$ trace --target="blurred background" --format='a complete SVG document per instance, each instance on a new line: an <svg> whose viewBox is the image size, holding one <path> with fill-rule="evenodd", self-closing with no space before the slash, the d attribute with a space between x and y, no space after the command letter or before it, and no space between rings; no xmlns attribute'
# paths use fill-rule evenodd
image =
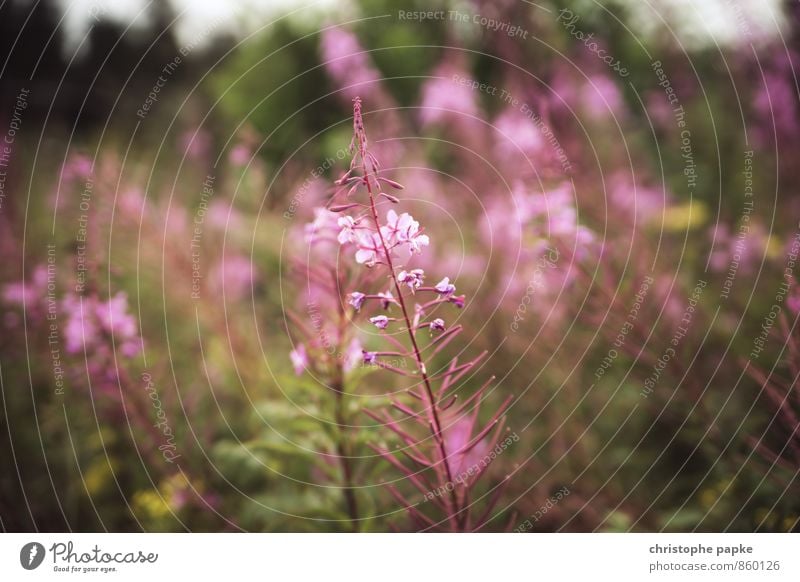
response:
<svg viewBox="0 0 800 582"><path fill-rule="evenodd" d="M361 96L370 143L390 176L405 185L400 202L424 227L432 242L417 264L449 275L468 299L457 317L466 332L441 355L490 353L462 388L466 395L495 375L485 414L512 395L506 426L518 439L492 461L483 480L486 491L506 483L486 530L524 527L525 531L795 531L800 519L800 404L796 274L800 244L798 59L800 6L796 2L741 0L387 2L6 0L0 4L0 360L0 524L5 531L402 531L418 529L385 485L407 486L401 474L368 447L371 443L396 444L364 411L379 409L405 379L360 362L361 349L377 349L381 339L353 314L346 333L336 327L345 292L355 290L352 259L315 245L308 233L323 227L334 181L348 168L354 96ZM341 296L320 296L309 273L332 264L343 277ZM329 379L337 350L348 398L341 402Z"/></svg>

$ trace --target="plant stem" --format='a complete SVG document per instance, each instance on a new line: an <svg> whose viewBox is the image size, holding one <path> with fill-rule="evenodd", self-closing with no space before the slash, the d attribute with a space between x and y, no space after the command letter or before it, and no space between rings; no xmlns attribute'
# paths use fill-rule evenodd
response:
<svg viewBox="0 0 800 582"><path fill-rule="evenodd" d="M344 390L343 383L339 380L334 384L333 388L336 397L335 408L335 421L339 430L339 437L336 444L337 454L339 458L343 476L343 486L342 491L350 520L352 525L353 531L357 532L359 529L358 523L359 517L358 507L353 484L353 471L349 452L346 421L344 411Z"/></svg>
<svg viewBox="0 0 800 582"><path fill-rule="evenodd" d="M447 483L452 483L453 479L450 468L440 420L436 407L436 402L424 361L417 343L416 338L400 283L397 279L391 256L391 252L386 243L380 228L380 224L375 201L364 152L362 150L361 155L362 168L370 202L370 208L375 227L378 233L389 270L397 295L397 299L403 315L415 359L419 368L429 402L431 423L434 431L434 437L437 443L441 456ZM450 520L455 519L460 526L462 519L457 494L454 487L450 492L452 515L448 516ZM373 174L373 178L377 181L377 176Z"/></svg>
<svg viewBox="0 0 800 582"><path fill-rule="evenodd" d="M349 433L345 410L345 385L343 363L338 359L335 365L337 372L332 388L335 394L335 419L338 429L338 435L336 446L342 472L343 482L342 492L353 531L359 532L359 513L355 491L353 486L354 482L349 443ZM339 301L338 312L339 317L338 330L339 344L344 344L345 332L348 319L343 307ZM336 280L336 273L332 272L332 277Z"/></svg>

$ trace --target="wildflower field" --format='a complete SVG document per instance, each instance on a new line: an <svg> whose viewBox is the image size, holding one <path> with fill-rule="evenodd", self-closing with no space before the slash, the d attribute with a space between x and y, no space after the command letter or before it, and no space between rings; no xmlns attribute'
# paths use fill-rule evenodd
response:
<svg viewBox="0 0 800 582"><path fill-rule="evenodd" d="M4 531L513 532L797 532L800 522L800 200L798 196L800 13L797 2L768 2L759 10L744 2L685 3L468 1L435 3L364 1L325 5L290 3L279 12L240 14L240 29L180 27L182 10L162 1L123 22L102 11L70 8L86 26L66 39L57 2L0 2L0 245L0 526Z"/></svg>

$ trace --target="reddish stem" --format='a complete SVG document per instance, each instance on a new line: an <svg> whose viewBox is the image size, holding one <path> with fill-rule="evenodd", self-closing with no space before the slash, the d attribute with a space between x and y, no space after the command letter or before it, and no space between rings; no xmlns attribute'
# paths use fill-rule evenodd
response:
<svg viewBox="0 0 800 582"><path fill-rule="evenodd" d="M412 347L413 354L418 365L428 399L431 423L434 429L434 434L441 456L447 483L454 482L450 468L440 420L437 411L433 392L422 355L418 345L401 286L396 276L390 251L381 231L381 227L366 161L366 151L360 149L359 153L365 178L364 182L368 192L372 217L379 236L386 261L397 295L397 300L401 309ZM460 524L462 519L457 495L454 487L451 493L452 514L449 518L454 519ZM377 176L373 173L373 177L377 182Z"/></svg>

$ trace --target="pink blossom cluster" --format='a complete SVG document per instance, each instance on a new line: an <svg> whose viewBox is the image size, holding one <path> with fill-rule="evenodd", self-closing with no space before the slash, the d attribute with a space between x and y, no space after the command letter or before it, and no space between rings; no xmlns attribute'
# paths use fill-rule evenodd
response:
<svg viewBox="0 0 800 582"><path fill-rule="evenodd" d="M68 353L75 354L82 353L100 355L110 355L112 346L116 346L121 354L127 357L135 357L141 349L141 340L138 333L138 327L135 317L129 313L127 295L123 292L119 292L107 301L103 301L95 295L80 296L68 293L62 300L62 308L68 317L64 328L65 348Z"/></svg>
<svg viewBox="0 0 800 582"><path fill-rule="evenodd" d="M395 499L405 507L415 524L422 529L446 528L455 531L478 529L484 525L494 503L476 520L466 497L478 479L455 482L454 476L466 461L495 445L504 426L504 414L510 400L500 406L484 426L478 423L478 407L491 382L491 378L463 403L456 405L459 381L481 361L485 352L462 364L455 357L443 371L429 370L426 358L440 353L461 331L461 326L449 324L437 312L444 306L464 307L464 295L456 295L456 286L447 275L430 285L425 269L408 264L433 242L411 213L383 210L381 206L399 204L400 200L385 189L402 190L402 184L383 176L380 161L368 149L360 98L354 101L352 160L350 168L336 183L338 188L326 210L315 210L315 220L306 231L309 242L335 240L362 270L347 278L337 277L338 284L349 289L345 302L351 309L348 318L366 317L378 332L395 332L407 338L406 343L388 333L383 333L388 349L362 350L363 362L415 380L415 386L407 391L420 406L391 398L392 408L418 424L418 431L406 429L386 410L364 410L368 415L392 431L404 446L402 453L410 466L398 459L395 453L377 444L372 448L404 474L419 494L426 496L433 490L448 490L451 496L434 499L441 516L433 517L422 512L394 485L387 487ZM304 346L298 346L289 356L297 372L314 363ZM414 370L401 369L388 362L387 357L413 360ZM380 274L385 274L389 284L372 291L366 288L381 280ZM310 265L307 278L326 277ZM433 477L420 476L425 469L432 469Z"/></svg>

